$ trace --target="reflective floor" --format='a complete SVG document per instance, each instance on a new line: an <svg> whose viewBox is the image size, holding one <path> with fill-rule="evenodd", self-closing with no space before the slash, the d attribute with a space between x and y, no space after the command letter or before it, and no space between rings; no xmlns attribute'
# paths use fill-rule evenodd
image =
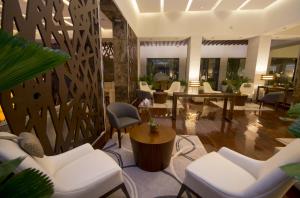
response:
<svg viewBox="0 0 300 198"><path fill-rule="evenodd" d="M288 132L287 128L290 123L279 119L280 116L285 116L286 112L283 108L276 111L234 111L233 121L229 122L222 119L222 109L210 103L206 105L199 103L184 102L185 109L178 112L178 115L176 121L172 121L167 111L161 109L152 111L152 116L154 116L159 124L170 126L176 130L177 134L188 134L197 135L208 151L217 150L224 146L248 156L257 159L264 160L273 155L276 147L284 146L275 139L280 138L293 137Z"/></svg>

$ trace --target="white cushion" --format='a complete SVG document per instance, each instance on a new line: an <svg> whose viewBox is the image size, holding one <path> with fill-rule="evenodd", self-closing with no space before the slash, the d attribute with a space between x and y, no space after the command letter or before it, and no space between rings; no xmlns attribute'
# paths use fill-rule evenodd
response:
<svg viewBox="0 0 300 198"><path fill-rule="evenodd" d="M114 187L120 185L123 181L121 168L117 165L115 161L106 154L100 150L96 150L90 153L89 153L78 159L71 162L56 172L54 176L55 182L55 197L98 197L104 194L109 191Z"/></svg>
<svg viewBox="0 0 300 198"><path fill-rule="evenodd" d="M244 191L256 181L255 177L248 172L242 168L233 163L216 152L212 152L198 159L189 165L186 170L186 177L184 183L191 187L196 191L199 189L204 189L208 187L217 192L221 194L224 193L229 195L236 194L236 195L240 194ZM202 191L198 193L202 196L206 195L210 195ZM201 185L205 185L205 187L201 187ZM191 179L188 178L191 177Z"/></svg>
<svg viewBox="0 0 300 198"><path fill-rule="evenodd" d="M47 171L41 167L38 163L35 162L35 160L19 147L17 143L11 140L0 139L0 161L3 161L15 159L19 157L25 157L25 158L21 164L17 167L16 171L21 171L28 168L34 168L41 171L45 173L47 173Z"/></svg>

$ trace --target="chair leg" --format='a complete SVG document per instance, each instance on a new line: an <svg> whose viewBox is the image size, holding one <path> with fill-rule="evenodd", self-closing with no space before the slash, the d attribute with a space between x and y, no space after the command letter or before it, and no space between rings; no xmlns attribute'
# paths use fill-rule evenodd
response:
<svg viewBox="0 0 300 198"><path fill-rule="evenodd" d="M117 129L118 133L118 136L119 148L121 148L121 133L120 129Z"/></svg>
<svg viewBox="0 0 300 198"><path fill-rule="evenodd" d="M129 194L124 183L122 185L121 183L121 188L126 197L126 198L130 198Z"/></svg>
<svg viewBox="0 0 300 198"><path fill-rule="evenodd" d="M113 132L113 127L111 127L110 130L110 140L112 138Z"/></svg>
<svg viewBox="0 0 300 198"><path fill-rule="evenodd" d="M184 193L185 190L186 192L186 188L184 184L182 184L178 194L177 197L177 198L181 198L183 193Z"/></svg>
<svg viewBox="0 0 300 198"><path fill-rule="evenodd" d="M126 133L127 133L126 128L124 128L125 132Z"/></svg>

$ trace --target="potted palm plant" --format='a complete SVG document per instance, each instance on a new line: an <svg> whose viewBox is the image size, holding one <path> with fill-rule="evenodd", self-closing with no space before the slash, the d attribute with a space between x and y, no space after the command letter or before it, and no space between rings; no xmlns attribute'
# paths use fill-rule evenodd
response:
<svg viewBox="0 0 300 198"><path fill-rule="evenodd" d="M56 66L64 63L69 59L69 55L64 52L44 47L33 42L30 42L17 36L12 36L0 29L0 98L2 91L9 89L25 81L33 78L42 73L52 69ZM5 161L0 164L0 197L50 197L53 193L53 185L48 176L35 169L26 169L16 174L12 174L18 166L25 159L21 158L8 161Z"/></svg>

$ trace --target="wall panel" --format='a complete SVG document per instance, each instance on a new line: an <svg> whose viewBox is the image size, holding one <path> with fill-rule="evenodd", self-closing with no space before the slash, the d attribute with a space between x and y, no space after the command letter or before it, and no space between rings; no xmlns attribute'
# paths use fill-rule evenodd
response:
<svg viewBox="0 0 300 198"><path fill-rule="evenodd" d="M3 109L11 131L16 134L25 131L32 131L38 136L47 154L59 153L87 142L93 142L104 130L104 115L102 79L100 27L98 14L99 10L99 4L98 0L73 0L67 5L61 0L30 0L26 1L12 0L2 0L3 6L1 21L2 28L11 34L16 33L25 38L34 41L40 42L45 46L49 47L54 46L70 54L71 58L66 64L58 66L56 69L24 83L10 90L1 93L1 99L0 103ZM22 12L25 7L26 13Z"/></svg>

